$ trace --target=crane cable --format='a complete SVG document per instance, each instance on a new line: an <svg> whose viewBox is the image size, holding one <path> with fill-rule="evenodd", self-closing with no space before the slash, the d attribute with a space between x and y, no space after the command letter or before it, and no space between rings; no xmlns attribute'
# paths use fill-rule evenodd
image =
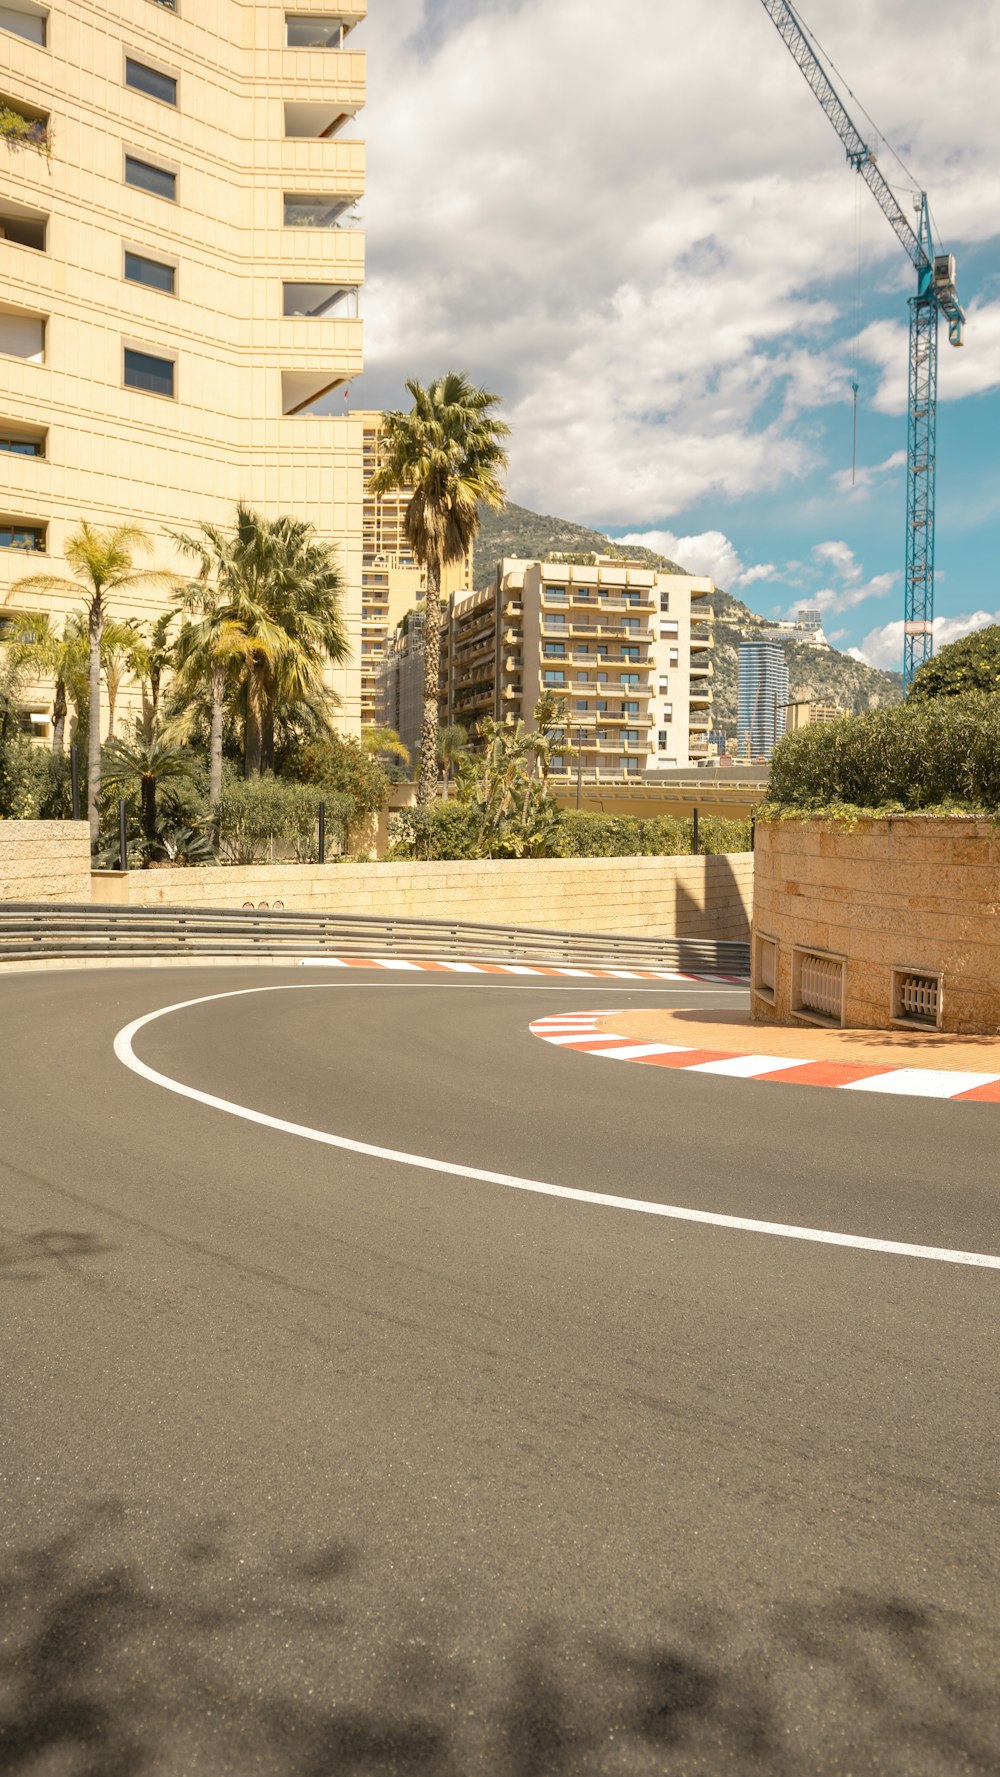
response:
<svg viewBox="0 0 1000 1777"><path fill-rule="evenodd" d="M860 174L856 177L855 190L855 273L853 342L854 346L852 388L853 398L852 469L851 485L853 489L857 484L858 402L860 374L859 368L861 320L863 310L861 233L862 227L861 179Z"/></svg>

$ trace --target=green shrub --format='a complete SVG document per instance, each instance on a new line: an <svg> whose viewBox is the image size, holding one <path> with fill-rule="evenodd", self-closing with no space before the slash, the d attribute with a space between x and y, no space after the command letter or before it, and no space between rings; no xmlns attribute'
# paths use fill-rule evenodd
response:
<svg viewBox="0 0 1000 1777"><path fill-rule="evenodd" d="M4 722L4 712L0 710L0 818L17 819L67 819L71 813L70 762L67 754L59 755L32 743L18 728L13 713L8 710Z"/></svg>
<svg viewBox="0 0 1000 1777"><path fill-rule="evenodd" d="M564 811L555 816L552 837L544 855L573 858L682 855L692 853L693 824L690 818L661 817L646 818ZM390 826L393 843L390 859L471 859L484 856L479 840L481 816L477 806L450 801L421 809L408 809L393 817ZM704 816L700 821L699 850L703 853L730 853L750 850L750 823Z"/></svg>
<svg viewBox="0 0 1000 1777"><path fill-rule="evenodd" d="M994 694L1000 692L1000 625L990 625L944 647L918 669L907 696L907 702L915 703L939 697L956 697L978 692Z"/></svg>
<svg viewBox="0 0 1000 1777"><path fill-rule="evenodd" d="M245 781L231 776L224 782L219 804L220 849L230 863L244 865L257 863L279 851L290 851L298 861L313 861L317 855L316 845L319 801L326 803L328 837L343 842L349 808L348 800L315 786L266 776Z"/></svg>
<svg viewBox="0 0 1000 1777"><path fill-rule="evenodd" d="M904 704L845 718L828 725L813 725L783 738L772 758L769 798L773 803L806 810L841 805L870 809L922 810L949 807L992 811L1000 809L1000 697L981 694L962 697L943 697Z"/></svg>

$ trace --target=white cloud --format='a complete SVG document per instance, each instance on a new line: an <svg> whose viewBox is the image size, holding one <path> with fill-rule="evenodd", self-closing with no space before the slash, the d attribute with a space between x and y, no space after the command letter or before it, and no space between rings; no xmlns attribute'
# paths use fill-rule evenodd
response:
<svg viewBox="0 0 1000 1777"><path fill-rule="evenodd" d="M856 560L854 553L845 541L831 540L814 545L811 553L815 561L823 566L831 568L841 580L852 583L860 579L863 570Z"/></svg>
<svg viewBox="0 0 1000 1777"><path fill-rule="evenodd" d="M848 650L853 658L887 670L901 670L904 647L904 622L900 620L872 630L864 639L860 647ZM973 614L934 618L934 641L936 650L988 625L1000 624L1000 611L993 613L978 611Z"/></svg>
<svg viewBox="0 0 1000 1777"><path fill-rule="evenodd" d="M611 13L601 0L381 0L357 38L370 49L370 103L362 120L369 141L367 362L354 399L371 406L400 400L405 375L426 376L454 362L504 394L514 426L511 484L514 499L603 524L636 524L713 494L736 498L806 475L821 461L822 443L809 416L847 393L847 369L828 338L852 233L855 190L834 137L761 9L731 0L692 10L680 0L635 0ZM915 168L933 171L936 214L949 241L985 239L995 231L997 14L977 0L959 0L946 12L930 1L812 0L810 20ZM999 380L1000 303L974 310L967 354L943 352L942 393L966 393ZM881 323L863 334L885 408L898 409L907 356L901 329ZM907 274L896 242L873 206L864 212L865 260L872 285Z"/></svg>
<svg viewBox="0 0 1000 1777"><path fill-rule="evenodd" d="M991 303L970 303L965 343L961 349L948 349L946 331L942 327L939 355L939 395L942 400L952 400L983 393L1000 386L1000 304L1000 300ZM858 342L860 355L875 366L880 380L870 403L877 411L893 414L905 413L908 397L908 334L906 325L883 320L872 324L863 331Z"/></svg>
<svg viewBox="0 0 1000 1777"><path fill-rule="evenodd" d="M716 585L725 590L733 591L773 577L776 568L773 563L745 566L732 542L721 531L712 531L690 536L679 536L667 530L654 530L645 532L633 532L615 539L620 543L638 545L668 557L694 574L711 576Z"/></svg>
<svg viewBox="0 0 1000 1777"><path fill-rule="evenodd" d="M838 492L855 495L868 493L882 484L885 479L906 466L907 454L905 450L897 450L877 465L859 465L853 475L851 470L838 471L831 477Z"/></svg>
<svg viewBox="0 0 1000 1777"><path fill-rule="evenodd" d="M901 579L897 571L874 576L866 582L843 584L837 589L828 588L809 594L806 600L800 600L795 610L805 603L826 613L842 612L855 607L872 598L885 597ZM792 617L795 611L788 613Z"/></svg>

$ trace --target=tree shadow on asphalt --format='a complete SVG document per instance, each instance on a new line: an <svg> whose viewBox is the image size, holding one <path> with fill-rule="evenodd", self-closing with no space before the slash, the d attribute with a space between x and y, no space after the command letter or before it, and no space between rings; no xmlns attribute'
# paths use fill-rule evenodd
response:
<svg viewBox="0 0 1000 1777"><path fill-rule="evenodd" d="M144 1773L289 1777L473 1777L612 1777L666 1773L684 1777L867 1777L996 1773L1000 1768L999 1695L967 1672L978 1654L973 1625L905 1603L856 1593L768 1607L754 1620L665 1601L661 1626L640 1642L551 1621L520 1629L506 1626L493 1600L471 1600L451 1574L434 1600L385 1579L383 1609L373 1608L379 1585L359 1551L340 1542L259 1550L226 1518L195 1519L170 1547L140 1562L121 1555L146 1518L108 1501L45 1543L24 1550L0 1573L0 1616L8 1628L0 1660L0 1772L35 1777L139 1777Z"/></svg>
<svg viewBox="0 0 1000 1777"><path fill-rule="evenodd" d="M26 1233L15 1234L8 1230L0 1231L6 1238L0 1239L0 1282L37 1282L55 1269L81 1278L84 1272L80 1261L104 1256L117 1249L93 1233L62 1229L44 1229Z"/></svg>

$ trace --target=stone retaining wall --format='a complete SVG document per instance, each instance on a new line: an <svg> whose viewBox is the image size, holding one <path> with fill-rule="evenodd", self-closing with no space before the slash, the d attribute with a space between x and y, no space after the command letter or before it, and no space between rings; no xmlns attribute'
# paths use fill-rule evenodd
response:
<svg viewBox="0 0 1000 1777"><path fill-rule="evenodd" d="M752 897L753 857L744 856L375 863L351 863L156 870L93 878L93 900L138 906L178 906L228 908L282 904L289 911L327 912L383 918L435 918L572 931L660 937L682 936L747 941Z"/></svg>
<svg viewBox="0 0 1000 1777"><path fill-rule="evenodd" d="M87 822L0 820L0 903L43 901L85 904L91 896L90 845Z"/></svg>
<svg viewBox="0 0 1000 1777"><path fill-rule="evenodd" d="M822 820L759 822L756 829L753 979L753 1017L760 1022L783 1024L803 1022L795 952L808 949L843 963L843 1023L853 1028L891 1028L898 1024L900 978L893 971L918 971L938 979L939 1029L962 1034L992 1034L1000 1030L1000 830L988 822L963 817L935 818L916 815L883 820L862 820L853 828ZM774 990L763 984L774 963Z"/></svg>

